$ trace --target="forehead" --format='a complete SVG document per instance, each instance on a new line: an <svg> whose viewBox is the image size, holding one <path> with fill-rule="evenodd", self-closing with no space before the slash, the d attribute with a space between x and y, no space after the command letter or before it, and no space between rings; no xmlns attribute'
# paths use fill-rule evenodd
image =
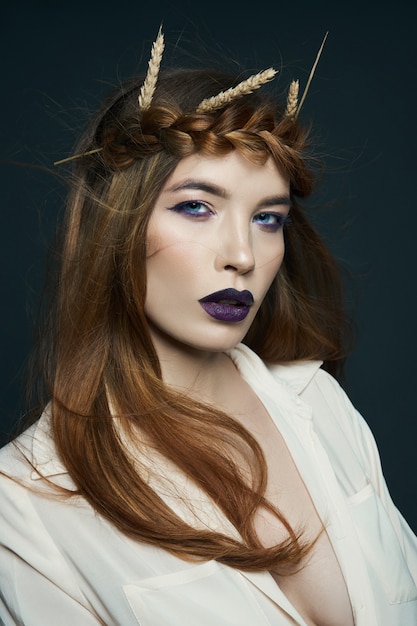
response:
<svg viewBox="0 0 417 626"><path fill-rule="evenodd" d="M237 151L234 150L223 156L208 156L196 153L181 159L163 187L162 192L173 192L188 188L193 189L193 181L207 182L207 186L217 187L220 195L228 196L239 191L246 194L248 190L259 191L264 190L265 195L272 193L289 194L289 180L278 168L272 157L268 158L264 164L253 163Z"/></svg>

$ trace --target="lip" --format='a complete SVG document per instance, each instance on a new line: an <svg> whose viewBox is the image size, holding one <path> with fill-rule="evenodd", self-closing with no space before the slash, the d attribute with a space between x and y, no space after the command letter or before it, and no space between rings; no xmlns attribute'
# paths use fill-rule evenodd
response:
<svg viewBox="0 0 417 626"><path fill-rule="evenodd" d="M247 290L239 291L233 288L228 288L213 293L200 299L199 302L202 307L210 316L219 321L232 322L239 322L246 318L250 309L254 302L253 294Z"/></svg>

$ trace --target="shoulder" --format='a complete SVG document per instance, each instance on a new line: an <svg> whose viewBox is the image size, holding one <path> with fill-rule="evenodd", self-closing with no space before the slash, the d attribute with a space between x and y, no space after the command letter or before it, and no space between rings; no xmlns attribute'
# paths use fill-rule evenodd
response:
<svg viewBox="0 0 417 626"><path fill-rule="evenodd" d="M0 479L1 491L7 485L13 484L23 487L33 487L34 483L38 482L43 478L50 480L54 476L67 474L66 470L60 460L56 450L51 430L51 418L48 407L38 420L24 432L0 450Z"/></svg>
<svg viewBox="0 0 417 626"><path fill-rule="evenodd" d="M298 396L305 406L309 407L313 429L318 437L334 467L342 466L352 468L360 465L361 470L379 490L382 483L382 472L378 448L374 435L367 422L339 382L330 374L321 368L317 362L300 362L294 364L275 366L271 368L279 378L287 380L288 384L298 388Z"/></svg>
<svg viewBox="0 0 417 626"><path fill-rule="evenodd" d="M334 377L322 368L322 361L296 361L288 363L271 365L267 367L277 381L284 382L292 388L302 400L311 405L315 411L317 417L324 412L330 412L333 418L351 425L355 422L363 420L344 389Z"/></svg>
<svg viewBox="0 0 417 626"><path fill-rule="evenodd" d="M322 361L314 360L304 360L275 364L265 364L249 347L240 344L229 353L238 367L248 380L261 379L268 384L272 383L271 376L280 392L280 397L284 403L287 398L291 402L301 407L300 400L312 418L315 428L324 432L330 424L337 425L350 440L352 445L356 445L360 440L362 447L367 447L369 440L372 436L368 426L353 404L345 391L336 379L322 368Z"/></svg>
<svg viewBox="0 0 417 626"><path fill-rule="evenodd" d="M30 477L33 459L33 447L34 437L37 427L37 421L34 424L16 438L4 446L0 450L0 475L4 477L10 477L20 479L24 479Z"/></svg>
<svg viewBox="0 0 417 626"><path fill-rule="evenodd" d="M60 496L67 493L66 489L71 489L71 482L57 455L50 431L49 415L45 413L34 424L14 440L0 450L0 553L2 548L21 557L25 561L37 555L41 558L50 549L48 535L45 529L45 521L55 502L59 504L63 500ZM2 553L0 560L4 559ZM0 567L0 578L2 572Z"/></svg>

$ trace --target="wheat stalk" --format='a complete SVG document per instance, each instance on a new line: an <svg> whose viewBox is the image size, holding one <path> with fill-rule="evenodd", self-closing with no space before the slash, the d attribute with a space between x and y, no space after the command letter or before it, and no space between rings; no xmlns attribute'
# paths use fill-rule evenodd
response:
<svg viewBox="0 0 417 626"><path fill-rule="evenodd" d="M103 149L101 146L100 148L92 149L92 150L77 154L71 156L57 161L53 162L53 165L59 165L79 158L93 154L101 152Z"/></svg>
<svg viewBox="0 0 417 626"><path fill-rule="evenodd" d="M325 44L328 34L327 30L324 37L321 45L316 56L314 63L310 72L308 80L302 96L299 104L294 114L294 117L297 117L305 100L307 94L312 80L317 66Z"/></svg>
<svg viewBox="0 0 417 626"><path fill-rule="evenodd" d="M215 96L203 100L198 106L196 110L197 113L203 113L215 110L221 108L230 102L239 97L250 93L257 89L264 84L272 79L276 75L277 71L272 67L252 76L238 84L237 86L221 92Z"/></svg>
<svg viewBox="0 0 417 626"><path fill-rule="evenodd" d="M148 71L138 97L139 109L142 112L146 111L150 106L155 89L163 53L164 49L164 37L162 32L162 28L160 28L157 38L152 46L151 55L148 65Z"/></svg>

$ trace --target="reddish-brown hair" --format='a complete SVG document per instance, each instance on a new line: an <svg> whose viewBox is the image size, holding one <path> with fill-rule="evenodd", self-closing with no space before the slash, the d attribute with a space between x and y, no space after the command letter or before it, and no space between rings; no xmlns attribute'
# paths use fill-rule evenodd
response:
<svg viewBox="0 0 417 626"><path fill-rule="evenodd" d="M289 179L292 199L292 222L286 233L285 260L245 340L266 362L284 362L299 359L320 359L331 365L340 362L344 355L343 334L344 324L338 268L298 204L312 192L313 177L309 164L308 133L294 120L286 119L266 88L241 98L214 112L195 114L198 103L239 81L207 70L172 70L161 73L151 108L139 118L137 102L141 81L130 81L112 95L90 125L75 152L89 153L73 161L73 182L65 221L61 271L49 354L45 368L52 406L53 431L57 449L83 497L127 536L159 546L183 558L215 559L241 569L275 569L299 562L308 549L278 511L265 500L267 469L261 449L253 437L230 416L174 392L162 382L158 359L149 334L144 309L146 290L145 260L147 222L159 192L181 157L197 152L219 156L236 149L252 161L263 164L270 155ZM213 531L195 529L183 522L160 498L141 475L140 462L153 449L168 458L214 501L240 533L241 541ZM259 506L271 510L288 530L288 540L266 550L255 532L254 518ZM126 436L137 449L135 465L122 440Z"/></svg>

